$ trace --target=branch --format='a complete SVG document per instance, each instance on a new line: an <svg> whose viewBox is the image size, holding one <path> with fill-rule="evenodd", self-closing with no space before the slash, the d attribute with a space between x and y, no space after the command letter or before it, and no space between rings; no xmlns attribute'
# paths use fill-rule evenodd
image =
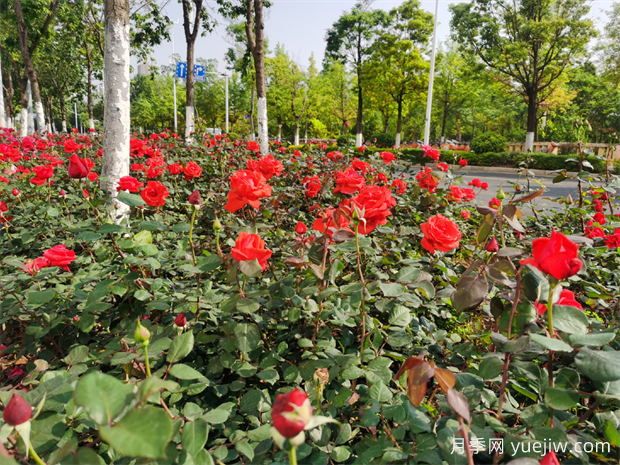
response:
<svg viewBox="0 0 620 465"><path fill-rule="evenodd" d="M33 55L40 43L43 38L46 37L51 23L55 16L60 3L60 0L52 0L49 9L50 10L41 27L39 35L33 40L31 46L29 50L30 55Z"/></svg>

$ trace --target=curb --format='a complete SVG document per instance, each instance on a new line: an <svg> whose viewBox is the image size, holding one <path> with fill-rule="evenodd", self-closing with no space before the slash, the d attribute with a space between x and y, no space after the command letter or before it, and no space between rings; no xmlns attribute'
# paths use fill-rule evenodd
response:
<svg viewBox="0 0 620 465"><path fill-rule="evenodd" d="M465 167L462 167L458 165L449 165L453 173L457 175L459 174L468 175L471 173L480 172L494 174L511 174L516 176L520 176L519 171L520 168L508 167L497 167L483 166L469 165ZM553 178L558 175L558 171L548 170L528 169L533 175L533 177L540 177ZM422 165L416 164L414 165L409 165L415 168L421 168ZM577 175L577 172L567 172L568 175ZM429 163L428 165L433 165Z"/></svg>

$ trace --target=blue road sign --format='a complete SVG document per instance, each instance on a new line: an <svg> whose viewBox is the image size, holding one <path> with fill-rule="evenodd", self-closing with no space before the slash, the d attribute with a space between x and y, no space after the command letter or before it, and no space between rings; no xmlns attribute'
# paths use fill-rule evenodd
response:
<svg viewBox="0 0 620 465"><path fill-rule="evenodd" d="M179 78L186 78L187 74L187 63L183 62L177 62L176 67L176 77Z"/></svg>
<svg viewBox="0 0 620 465"><path fill-rule="evenodd" d="M205 66L199 64L195 64L193 69L193 73L196 80L201 81L205 80L206 76L206 70Z"/></svg>

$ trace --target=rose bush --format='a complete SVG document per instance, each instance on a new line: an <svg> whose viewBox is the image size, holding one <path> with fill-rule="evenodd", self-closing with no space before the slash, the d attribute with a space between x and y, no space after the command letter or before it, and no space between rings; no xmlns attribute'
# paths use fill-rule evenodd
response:
<svg viewBox="0 0 620 465"><path fill-rule="evenodd" d="M286 464L293 458L303 464L427 464L506 463L528 456L535 463L614 463L619 444L620 366L618 330L618 223L614 193L619 181L590 179L592 189L581 207L568 202L558 210L544 213L535 208L539 192L523 195L498 192L488 208L431 147L426 149L429 164L418 173L386 154L329 152L319 145L300 153L275 144L269 157L258 156L258 145L215 137L187 147L169 132L131 140L132 172L118 184L118 199L133 208L128 222L116 225L108 220L106 195L98 186L103 154L96 136L70 135L20 139L5 131L0 140L0 325L1 402L5 420L0 430L0 458L11 463L25 459L53 463ZM609 442L610 452L548 455L511 447L543 440ZM504 438L504 451L453 449L458 438L488 444L489 439ZM13 431L11 399L16 392L28 403L17 411L30 431ZM93 176L68 167L77 156ZM471 188L487 189L480 179Z"/></svg>

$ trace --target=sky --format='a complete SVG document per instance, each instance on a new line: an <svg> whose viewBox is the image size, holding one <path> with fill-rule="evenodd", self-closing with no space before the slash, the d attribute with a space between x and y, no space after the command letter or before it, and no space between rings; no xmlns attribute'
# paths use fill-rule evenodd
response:
<svg viewBox="0 0 620 465"><path fill-rule="evenodd" d="M356 0L272 0L272 5L266 12L265 34L272 49L277 43L282 44L293 59L305 68L312 53L320 65L324 53L326 32L342 13L352 8ZM211 33L196 40L196 58L217 59L219 71L225 71L224 56L230 45L225 30L227 24L225 19L220 19L217 28ZM173 26L171 34L173 41L156 47L154 51L154 57L157 64L166 64L170 62L173 51L184 56L184 38L182 26L182 12L178 0L170 0L166 12L171 19L178 22ZM438 21L438 40L440 44L448 39L450 18L449 5L461 2L458 0L439 0ZM606 12L610 10L614 0L591 0L591 16L600 31L607 22ZM388 10L400 4L403 0L375 0L371 7ZM433 14L435 6L435 0L421 0L421 7ZM213 3L207 0L208 5Z"/></svg>

